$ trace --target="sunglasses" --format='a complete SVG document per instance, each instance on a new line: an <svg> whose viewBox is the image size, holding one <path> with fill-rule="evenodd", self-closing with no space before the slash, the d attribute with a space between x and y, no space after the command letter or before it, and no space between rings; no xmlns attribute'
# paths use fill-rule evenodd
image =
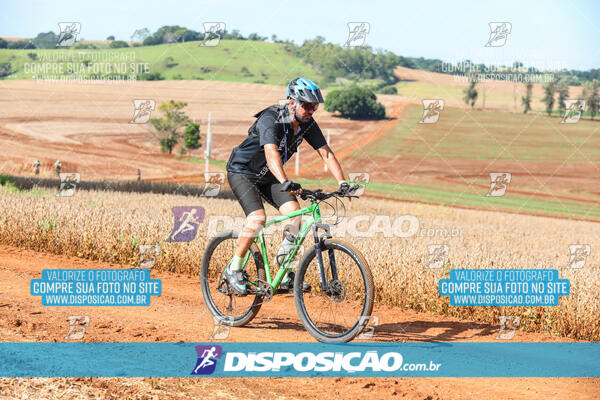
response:
<svg viewBox="0 0 600 400"><path fill-rule="evenodd" d="M318 109L319 105L319 103L300 102L300 105L307 111L311 111L311 110L315 111Z"/></svg>

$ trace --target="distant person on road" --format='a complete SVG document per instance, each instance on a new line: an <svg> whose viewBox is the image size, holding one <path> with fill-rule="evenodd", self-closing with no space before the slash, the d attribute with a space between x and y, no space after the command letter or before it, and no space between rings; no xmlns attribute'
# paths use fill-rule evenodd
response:
<svg viewBox="0 0 600 400"><path fill-rule="evenodd" d="M36 160L34 163L34 171L35 175L39 175L40 170L40 166L41 164L39 160Z"/></svg>
<svg viewBox="0 0 600 400"><path fill-rule="evenodd" d="M243 230L239 236L237 247L224 275L236 295L246 295L246 284L242 270L243 261L258 232L263 228L266 221L263 199L276 208L285 215L301 208L295 196L301 192L301 185L289 180L283 167L296 151L304 138L313 147L327 164L333 176L340 185L347 185L340 165L333 152L327 143L317 123L313 118L313 114L324 101L319 87L307 78L295 78L288 84L285 104L274 104L254 115L257 119L249 129L247 138L238 146L234 148L226 166L228 181L247 218ZM284 289L291 289L293 284L291 271L286 271L280 287ZM295 232L299 232L300 216L290 220ZM294 238L287 235L282 246L292 244Z"/></svg>
<svg viewBox="0 0 600 400"><path fill-rule="evenodd" d="M55 171L57 176L59 176L62 165L63 164L59 161L61 160L57 160L55 163Z"/></svg>

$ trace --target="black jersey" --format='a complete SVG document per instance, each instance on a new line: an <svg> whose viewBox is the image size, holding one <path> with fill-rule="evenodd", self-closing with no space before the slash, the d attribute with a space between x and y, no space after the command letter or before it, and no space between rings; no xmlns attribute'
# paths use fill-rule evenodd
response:
<svg viewBox="0 0 600 400"><path fill-rule="evenodd" d="M322 132L313 117L306 123L300 123L297 135L293 131L291 119L287 106L283 105L273 105L254 115L257 119L249 129L247 138L238 146L233 149L226 167L227 172L264 176L273 176L268 169L264 149L264 144L276 144L283 164L287 162L296 151L304 138L315 150L327 144Z"/></svg>

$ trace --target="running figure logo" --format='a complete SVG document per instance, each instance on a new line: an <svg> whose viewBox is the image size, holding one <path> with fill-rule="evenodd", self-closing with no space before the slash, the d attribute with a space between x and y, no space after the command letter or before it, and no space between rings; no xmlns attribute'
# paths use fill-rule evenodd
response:
<svg viewBox="0 0 600 400"><path fill-rule="evenodd" d="M433 244L428 246L429 257L427 265L424 266L424 268L433 269L437 269L442 268L449 254L449 246L444 244Z"/></svg>
<svg viewBox="0 0 600 400"><path fill-rule="evenodd" d="M205 211L203 207L177 206L172 208L175 220L174 221L174 226L171 234L166 241L169 242L188 242L194 239L196 236L199 224L203 222Z"/></svg>
<svg viewBox="0 0 600 400"><path fill-rule="evenodd" d="M216 369L217 359L220 359L222 355L222 347L217 345L201 345L195 347L198 357L196 366L191 375L208 375L213 373Z"/></svg>
<svg viewBox="0 0 600 400"><path fill-rule="evenodd" d="M490 173L490 178L491 182L489 191L487 192L486 197L499 197L504 195L507 189L508 184L511 182L511 173Z"/></svg>
<svg viewBox="0 0 600 400"><path fill-rule="evenodd" d="M64 339L67 340L79 340L83 338L87 327L89 326L90 320L89 316L83 316L77 315L79 316L70 316L66 319L69 321L69 331Z"/></svg>
<svg viewBox="0 0 600 400"><path fill-rule="evenodd" d="M512 28L512 24L509 22L489 22L490 32L490 38L484 47L501 47L505 45L508 36L511 32Z"/></svg>
<svg viewBox="0 0 600 400"><path fill-rule="evenodd" d="M350 22L346 25L348 25L349 33L348 38L345 44L346 47L352 47L363 46L367 35L370 31L370 23L366 22Z"/></svg>
<svg viewBox="0 0 600 400"><path fill-rule="evenodd" d="M155 100L142 99L140 100L134 100L134 114L131 121L128 122L131 124L140 124L147 123L149 120L151 115L151 111L155 110Z"/></svg>
<svg viewBox="0 0 600 400"><path fill-rule="evenodd" d="M502 340L511 340L515 337L516 330L520 325L520 316L512 316L499 316L500 322L500 328L498 333L495 339Z"/></svg>
<svg viewBox="0 0 600 400"><path fill-rule="evenodd" d="M225 22L205 22L203 24L205 32L204 37L202 42L202 46L214 47L218 45L224 33L226 26Z"/></svg>
<svg viewBox="0 0 600 400"><path fill-rule="evenodd" d="M423 115L419 123L426 124L432 124L437 122L440 115L440 111L444 109L444 100L440 99L423 99L422 101L424 106Z"/></svg>
<svg viewBox="0 0 600 400"><path fill-rule="evenodd" d="M160 245L139 245L140 257L138 262L135 268L142 269L150 269L154 267L157 257L160 253Z"/></svg>
<svg viewBox="0 0 600 400"><path fill-rule="evenodd" d="M221 189L221 185L225 183L225 174L221 172L206 172L205 175L205 185L201 196L212 197L217 196Z"/></svg>
<svg viewBox="0 0 600 400"><path fill-rule="evenodd" d="M56 195L58 197L70 197L74 195L76 189L76 185L80 182L80 173L59 173L60 180L60 184L59 191Z"/></svg>
<svg viewBox="0 0 600 400"><path fill-rule="evenodd" d="M566 109L565 114L560 122L569 124L578 122L584 110L585 106L585 100L565 100Z"/></svg>
<svg viewBox="0 0 600 400"><path fill-rule="evenodd" d="M370 174L366 172L352 172L348 174L348 176L350 181L352 181L351 185L357 185L359 186L353 194L354 195L360 196L364 193L365 189L368 184L370 180Z"/></svg>
<svg viewBox="0 0 600 400"><path fill-rule="evenodd" d="M588 244L575 244L573 245L569 245L570 254L570 258L566 268L577 269L583 268L586 262L587 258L590 254L591 250L591 246Z"/></svg>
<svg viewBox="0 0 600 400"><path fill-rule="evenodd" d="M63 47L69 47L73 45L75 41L77 36L81 31L81 24L78 22L61 22L63 23L58 23L60 32L58 37L56 46Z"/></svg>

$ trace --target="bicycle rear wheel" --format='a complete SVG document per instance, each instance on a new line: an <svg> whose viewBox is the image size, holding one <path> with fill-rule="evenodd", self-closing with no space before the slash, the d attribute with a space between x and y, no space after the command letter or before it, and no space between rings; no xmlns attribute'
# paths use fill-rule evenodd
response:
<svg viewBox="0 0 600 400"><path fill-rule="evenodd" d="M250 248L251 254L244 269L247 274L248 281L253 282L247 284L248 291L255 292L242 297L235 296L222 274L233 255L237 244L238 232L232 231L225 231L217 234L209 243L204 253L201 269L201 281L202 291L205 303L212 315L218 319L221 324L232 326L242 326L250 322L257 314L263 302L263 296L257 293L257 283L265 280L262 256L257 246L254 242Z"/></svg>
<svg viewBox="0 0 600 400"><path fill-rule="evenodd" d="M322 285L320 270L318 265L316 248L314 247L304 256L298 268L294 284L294 292L297 311L305 328L318 340L322 342L348 342L360 334L367 324L372 312L374 301L374 289L372 273L363 255L351 245L337 239L324 240L322 255L325 286ZM312 286L309 293L302 290L303 282L307 282Z"/></svg>

